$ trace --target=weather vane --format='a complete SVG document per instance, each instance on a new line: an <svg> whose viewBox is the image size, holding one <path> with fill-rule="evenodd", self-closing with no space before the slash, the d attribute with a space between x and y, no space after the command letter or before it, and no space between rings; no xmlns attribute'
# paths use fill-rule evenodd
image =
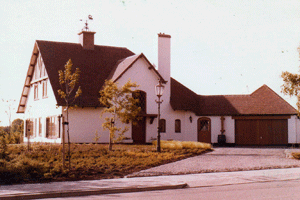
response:
<svg viewBox="0 0 300 200"><path fill-rule="evenodd" d="M83 29L81 30L84 31L82 30L89 31L88 22L88 20L93 20L93 19L92 15L88 15L88 19L86 19L85 25ZM83 21L81 18L80 21Z"/></svg>

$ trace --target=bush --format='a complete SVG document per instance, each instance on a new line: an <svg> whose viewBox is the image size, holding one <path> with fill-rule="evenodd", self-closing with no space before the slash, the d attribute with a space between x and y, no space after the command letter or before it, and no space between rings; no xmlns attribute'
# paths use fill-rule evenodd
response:
<svg viewBox="0 0 300 200"><path fill-rule="evenodd" d="M30 180L33 181L37 181L44 178L43 174L47 171L47 167L44 164L37 161L29 158L24 155L22 155L10 161L5 160L1 160L0 165L0 170L1 178L0 183L10 184L13 183L17 183L26 181Z"/></svg>
<svg viewBox="0 0 300 200"><path fill-rule="evenodd" d="M212 150L212 148L211 144L207 143L198 142L186 141L169 141L161 140L161 148L164 149L174 149L172 150L179 149L199 149ZM156 146L157 142L156 140L151 143L155 146Z"/></svg>
<svg viewBox="0 0 300 200"><path fill-rule="evenodd" d="M7 140L5 136L6 136L4 131L1 131L0 134L0 159L5 159L7 155Z"/></svg>
<svg viewBox="0 0 300 200"><path fill-rule="evenodd" d="M300 153L298 152L292 152L291 154L293 158L298 159L300 159Z"/></svg>
<svg viewBox="0 0 300 200"><path fill-rule="evenodd" d="M153 145L125 145L123 144L115 145L114 151L107 151L107 145L99 144L90 145L90 144L71 144L72 160L71 171L63 169L61 155L61 145L57 144L33 144L30 152L27 151L26 145L7 145L6 156L0 160L0 174L1 178L0 183L5 184L28 182L34 182L64 180L68 180L95 179L119 177L138 171L159 165L179 160L185 158L201 154L207 150L196 145L192 148L192 143L173 142L162 142L171 147L163 149L161 153L158 153Z"/></svg>

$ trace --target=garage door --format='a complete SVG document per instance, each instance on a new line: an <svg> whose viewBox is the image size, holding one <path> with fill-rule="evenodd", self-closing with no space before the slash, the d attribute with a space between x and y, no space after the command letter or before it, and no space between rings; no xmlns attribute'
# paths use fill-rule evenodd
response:
<svg viewBox="0 0 300 200"><path fill-rule="evenodd" d="M283 145L288 144L288 126L287 119L256 119L254 118L250 119L245 118L243 119L235 119L235 134L236 144L241 145Z"/></svg>

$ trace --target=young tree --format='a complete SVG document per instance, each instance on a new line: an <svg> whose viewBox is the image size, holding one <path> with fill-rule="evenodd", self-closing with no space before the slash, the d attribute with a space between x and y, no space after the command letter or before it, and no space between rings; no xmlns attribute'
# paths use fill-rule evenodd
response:
<svg viewBox="0 0 300 200"><path fill-rule="evenodd" d="M15 119L12 123L11 128L12 139L11 137L11 143L16 144L18 144L22 142L22 138L24 130L24 122L23 120L18 118L19 119Z"/></svg>
<svg viewBox="0 0 300 200"><path fill-rule="evenodd" d="M296 104L298 108L298 114L300 117L299 113L300 109L300 74L295 74L285 71L286 72L282 72L281 78L282 76L284 83L282 86L282 92L287 95L294 96L298 97L297 98L297 104Z"/></svg>
<svg viewBox="0 0 300 200"><path fill-rule="evenodd" d="M6 106L5 113L7 114L9 123L9 126L11 126L11 115L13 111L15 108L15 104L16 100L12 99L7 100L3 99L2 100L2 101L5 105Z"/></svg>
<svg viewBox="0 0 300 200"><path fill-rule="evenodd" d="M69 108L74 105L74 103L75 99L79 97L82 93L80 86L78 88L75 93L75 91L76 87L79 82L80 72L79 68L76 68L75 72L72 72L72 68L73 64L71 60L70 58L64 67L64 71L60 70L58 71L59 75L59 82L62 88L58 90L58 95L59 93L60 97L64 99L66 103L66 110L65 108L66 114L66 120L65 124L67 125L68 148L68 149L69 171L71 167L71 161L70 144L69 123L68 118L69 112ZM64 165L64 142L65 144L64 138L64 134L63 137L63 167Z"/></svg>
<svg viewBox="0 0 300 200"><path fill-rule="evenodd" d="M110 117L106 117L105 121L102 125L105 130L109 130L109 150L112 150L113 143L119 141L123 140L124 134L129 129L128 126L123 126L123 128L119 125L117 125L117 121L118 121L124 124L128 124L129 122L136 123L135 120L141 109L137 104L138 103L138 99L133 98L132 94L138 86L136 83L132 83L130 80L123 85L122 87L118 87L117 83L110 80L105 81L104 88L100 92L100 103L107 107L102 111L102 115L106 113L110 114Z"/></svg>

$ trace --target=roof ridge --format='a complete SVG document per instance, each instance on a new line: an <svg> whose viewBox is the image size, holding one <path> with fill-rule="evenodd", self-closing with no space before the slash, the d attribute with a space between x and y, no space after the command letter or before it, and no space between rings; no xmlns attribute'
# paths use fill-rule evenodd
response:
<svg viewBox="0 0 300 200"><path fill-rule="evenodd" d="M54 43L65 44L80 45L80 43L68 42L55 41L43 40L36 40L36 42L45 42ZM94 46L103 47L115 48L122 49L129 49L126 47L111 46L109 45L102 45L94 44Z"/></svg>
<svg viewBox="0 0 300 200"><path fill-rule="evenodd" d="M274 92L272 89L265 84L264 84L258 88L250 94L250 96L254 94L260 90L264 88L266 88Z"/></svg>
<svg viewBox="0 0 300 200"><path fill-rule="evenodd" d="M260 90L264 88L265 88L274 94L286 104L290 107L296 111L297 111L295 108L278 94L268 86L265 84L264 84L252 93L251 94L250 96L253 97L251 96Z"/></svg>
<svg viewBox="0 0 300 200"><path fill-rule="evenodd" d="M198 96L209 97L223 97L221 96L226 97L230 97L245 96L251 96L248 94L237 94L223 95L202 95L198 94Z"/></svg>

